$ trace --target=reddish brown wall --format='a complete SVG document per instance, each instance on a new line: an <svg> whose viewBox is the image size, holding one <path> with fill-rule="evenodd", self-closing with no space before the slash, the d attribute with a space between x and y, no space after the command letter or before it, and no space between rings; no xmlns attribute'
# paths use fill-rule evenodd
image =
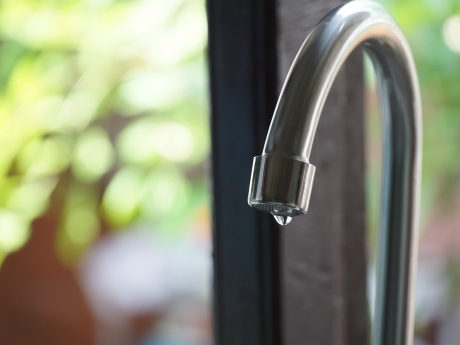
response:
<svg viewBox="0 0 460 345"><path fill-rule="evenodd" d="M62 264L57 256L55 243L56 235L56 223L51 220L41 218L34 223L31 238L23 248L7 257L0 270L0 344L11 345L93 345L95 339L94 321L91 312L76 278L76 271Z"/></svg>

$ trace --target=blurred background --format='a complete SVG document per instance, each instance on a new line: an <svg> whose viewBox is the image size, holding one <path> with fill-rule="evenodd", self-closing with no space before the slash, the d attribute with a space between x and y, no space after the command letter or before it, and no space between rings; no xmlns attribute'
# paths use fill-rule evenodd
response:
<svg viewBox="0 0 460 345"><path fill-rule="evenodd" d="M20 344L199 345L210 344L210 229L208 163L209 144L207 82L205 51L207 36L205 5L203 0L42 0L7 0L0 3L0 171L0 344Z"/></svg>
<svg viewBox="0 0 460 345"><path fill-rule="evenodd" d="M20 345L207 345L212 343L210 298L211 270L208 97L206 55L206 16L204 0L3 0L0 4L0 203L0 343ZM416 310L416 345L460 345L460 3L456 0L381 0L400 23L413 49L423 94L424 136L422 219ZM369 288L371 302L375 275L374 260L380 186L381 153L378 99L371 63L366 59L367 154L367 206L369 230Z"/></svg>

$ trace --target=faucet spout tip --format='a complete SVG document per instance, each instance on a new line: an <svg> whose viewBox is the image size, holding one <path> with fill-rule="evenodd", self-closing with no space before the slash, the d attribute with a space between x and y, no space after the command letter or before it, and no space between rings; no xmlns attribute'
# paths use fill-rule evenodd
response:
<svg viewBox="0 0 460 345"><path fill-rule="evenodd" d="M292 218L292 217L287 216L273 215L278 224L283 225L283 226L289 224L291 222Z"/></svg>
<svg viewBox="0 0 460 345"><path fill-rule="evenodd" d="M248 204L259 210L271 213L275 218L279 224L284 225L288 224L292 217L301 215L307 212L314 177L315 167L310 163L294 159L276 156L263 155L255 157L248 199Z"/></svg>

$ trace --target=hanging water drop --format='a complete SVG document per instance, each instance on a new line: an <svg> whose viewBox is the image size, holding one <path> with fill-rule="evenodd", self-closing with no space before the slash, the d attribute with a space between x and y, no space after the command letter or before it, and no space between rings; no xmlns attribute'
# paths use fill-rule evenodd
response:
<svg viewBox="0 0 460 345"><path fill-rule="evenodd" d="M282 225L286 225L289 224L292 219L293 218L288 216L274 215L274 217L278 224Z"/></svg>

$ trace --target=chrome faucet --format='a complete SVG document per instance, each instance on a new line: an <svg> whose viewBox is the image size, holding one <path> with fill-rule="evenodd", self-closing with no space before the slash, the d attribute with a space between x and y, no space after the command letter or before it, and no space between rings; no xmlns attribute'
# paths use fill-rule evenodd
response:
<svg viewBox="0 0 460 345"><path fill-rule="evenodd" d="M316 168L309 161L315 134L322 110L331 86L341 67L351 52L362 45L372 61L378 78L382 116L384 161L378 268L378 282L372 345L413 345L413 292L415 279L419 214L422 122L419 87L413 58L408 44L399 26L383 7L373 2L357 0L341 5L327 14L308 36L299 51L292 65L280 95L272 120L262 155L254 158L248 201L252 207L271 213L281 225L286 225L293 217L307 213Z"/></svg>

